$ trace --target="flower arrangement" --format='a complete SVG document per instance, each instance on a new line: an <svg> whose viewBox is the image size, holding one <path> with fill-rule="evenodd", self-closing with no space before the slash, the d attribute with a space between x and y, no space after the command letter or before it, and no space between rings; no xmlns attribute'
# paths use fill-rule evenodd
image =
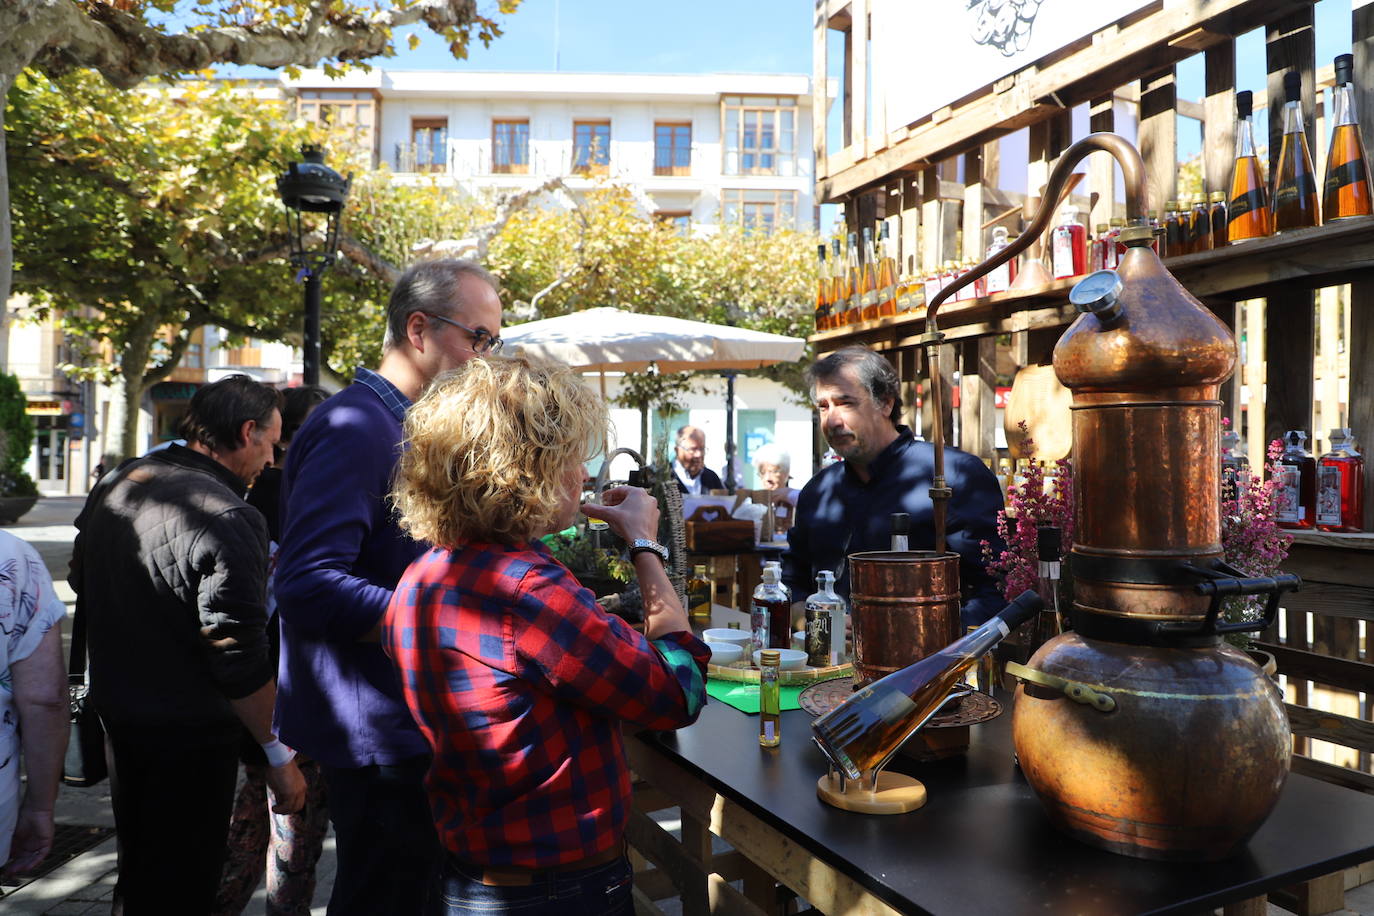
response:
<svg viewBox="0 0 1374 916"><path fill-rule="evenodd" d="M1027 468L1022 484L1008 487L1006 497L1007 508L997 513L997 532L1007 547L999 552L994 551L990 542L984 540L981 544L988 572L999 579L1004 596L1009 601L1027 589L1036 590L1039 584L1037 542L1037 528L1050 525L1060 528L1063 556L1061 587L1071 581L1067 569L1068 552L1072 549L1074 532L1072 466L1067 457L1055 461L1055 472L1047 488L1043 467L1033 463ZM1033 455L1035 446L1025 421L1018 424L1025 437L1021 446L1027 454ZM1061 600L1061 607L1068 606Z"/></svg>
<svg viewBox="0 0 1374 916"><path fill-rule="evenodd" d="M1275 518L1280 476L1280 457L1284 449L1280 440L1274 440L1268 445L1263 479L1246 468L1237 474L1233 499L1224 499L1221 508L1224 561L1249 576L1269 576L1277 573L1287 556L1293 538L1277 525ZM1224 601L1223 612L1227 621L1248 621L1260 619L1265 601L1264 596L1234 596ZM1246 634L1232 634L1231 641L1244 648L1250 642ZM1229 427L1229 419L1223 419L1223 425Z"/></svg>

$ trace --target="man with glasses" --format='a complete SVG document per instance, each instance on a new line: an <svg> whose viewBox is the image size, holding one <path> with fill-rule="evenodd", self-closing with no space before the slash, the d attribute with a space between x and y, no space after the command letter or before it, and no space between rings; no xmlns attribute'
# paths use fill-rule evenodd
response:
<svg viewBox="0 0 1374 916"><path fill-rule="evenodd" d="M679 489L683 494L702 495L724 487L720 478L715 472L704 466L705 448L705 433L700 428L688 425L680 427L677 431L675 459L672 466Z"/></svg>
<svg viewBox="0 0 1374 916"><path fill-rule="evenodd" d="M501 306L495 280L475 262L443 259L412 266L398 281L390 298L382 361L376 372L358 367L353 384L315 409L292 441L282 482L282 538L275 583L281 626L281 657L276 721L283 742L320 762L337 843L338 868L328 914L421 913L435 877L439 847L422 781L429 764L430 748L411 719L393 669L378 643L379 625L401 574L425 548L400 532L387 499L399 455L405 411L437 375L500 349Z"/></svg>

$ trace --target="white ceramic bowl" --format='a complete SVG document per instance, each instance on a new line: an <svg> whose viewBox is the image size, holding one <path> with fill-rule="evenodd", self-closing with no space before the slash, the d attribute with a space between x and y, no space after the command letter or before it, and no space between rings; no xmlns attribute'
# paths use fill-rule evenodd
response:
<svg viewBox="0 0 1374 916"><path fill-rule="evenodd" d="M751 634L747 631L739 629L719 628L710 628L703 631L703 640L707 643L720 643L736 645L742 648L747 647L751 641Z"/></svg>
<svg viewBox="0 0 1374 916"><path fill-rule="evenodd" d="M791 648L797 650L805 650L805 631L797 631L792 634L791 644Z"/></svg>
<svg viewBox="0 0 1374 916"><path fill-rule="evenodd" d="M780 669L785 670L799 670L806 667L807 655L804 651L792 649L776 649L780 656ZM761 667L760 661L762 650L755 650L752 656L755 667Z"/></svg>
<svg viewBox="0 0 1374 916"><path fill-rule="evenodd" d="M707 644L711 652L710 663L717 665L729 665L738 661L743 657L745 650L742 646L731 643L711 642Z"/></svg>

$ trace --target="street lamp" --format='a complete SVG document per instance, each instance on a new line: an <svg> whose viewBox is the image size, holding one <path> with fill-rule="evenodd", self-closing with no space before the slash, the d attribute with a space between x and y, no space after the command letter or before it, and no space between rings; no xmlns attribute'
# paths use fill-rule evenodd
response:
<svg viewBox="0 0 1374 916"><path fill-rule="evenodd" d="M320 279L323 272L335 259L341 213L351 185L351 173L346 179L324 164L324 152L318 147L306 145L301 148L303 162L293 163L277 180L278 191L286 208L291 249L290 263L298 269L297 278L305 280L305 304L303 362L303 380L305 385L318 385L320 373ZM323 242L317 247L307 248L307 234L313 242L315 226L307 229L303 216L306 212L324 214Z"/></svg>

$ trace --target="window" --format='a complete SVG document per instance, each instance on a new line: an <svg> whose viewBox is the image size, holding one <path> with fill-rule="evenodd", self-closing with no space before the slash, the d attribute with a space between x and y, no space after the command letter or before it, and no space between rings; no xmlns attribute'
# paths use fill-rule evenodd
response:
<svg viewBox="0 0 1374 916"><path fill-rule="evenodd" d="M529 120L493 120L492 125L492 172L503 174L527 174L529 170Z"/></svg>
<svg viewBox="0 0 1374 916"><path fill-rule="evenodd" d="M654 213L654 219L663 223L671 224L678 233L685 236L690 232L691 210L661 210Z"/></svg>
<svg viewBox="0 0 1374 916"><path fill-rule="evenodd" d="M723 172L727 175L765 175L796 176L796 127L798 111L795 98L778 97L727 96L722 98L724 150Z"/></svg>
<svg viewBox="0 0 1374 916"><path fill-rule="evenodd" d="M575 121L574 128L573 170L577 174L606 174L608 170L610 142L610 121Z"/></svg>
<svg viewBox="0 0 1374 916"><path fill-rule="evenodd" d="M411 118L410 168L402 168L403 171L428 172L441 173L446 171L447 157L447 118Z"/></svg>
<svg viewBox="0 0 1374 916"><path fill-rule="evenodd" d="M376 121L377 102L372 93L367 91L307 90L299 91L297 106L299 115L306 120L337 127L350 128L360 149L372 153L374 146L374 128Z"/></svg>
<svg viewBox="0 0 1374 916"><path fill-rule="evenodd" d="M660 122L655 124L655 152L654 175L689 175L691 162L691 123L670 123Z"/></svg>
<svg viewBox="0 0 1374 916"><path fill-rule="evenodd" d="M797 192L785 190L724 189L722 193L722 222L740 224L747 228L770 232L778 228L795 228L795 217Z"/></svg>

